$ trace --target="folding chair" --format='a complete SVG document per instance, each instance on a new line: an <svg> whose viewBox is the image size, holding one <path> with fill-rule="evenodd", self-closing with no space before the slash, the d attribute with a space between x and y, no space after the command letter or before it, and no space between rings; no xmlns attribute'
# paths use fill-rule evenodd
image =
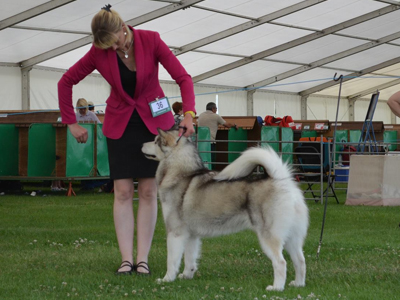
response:
<svg viewBox="0 0 400 300"><path fill-rule="evenodd" d="M333 187L334 176L335 175L331 174L330 183L328 179L329 165L329 144L324 142L322 153L321 152L321 143L309 143L300 145L295 149L295 153L299 164L299 168L301 172L301 175L307 185L307 189L303 192L305 193L310 192L317 203L320 199L322 202L322 197L327 193L328 197L334 197L337 203L339 203L338 199ZM327 182L327 186L321 195L316 194L312 187L313 185L318 183L322 186L325 181Z"/></svg>

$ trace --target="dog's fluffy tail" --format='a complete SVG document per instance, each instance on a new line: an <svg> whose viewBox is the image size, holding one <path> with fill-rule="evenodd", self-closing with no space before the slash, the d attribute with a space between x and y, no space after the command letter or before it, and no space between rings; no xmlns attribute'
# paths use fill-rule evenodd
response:
<svg viewBox="0 0 400 300"><path fill-rule="evenodd" d="M287 164L283 162L277 153L270 147L266 148L251 148L242 153L242 155L232 163L225 168L218 174L213 178L218 181L227 180L232 180L240 178L247 176L260 164L265 169L269 176L275 179L283 179L291 177L291 170Z"/></svg>

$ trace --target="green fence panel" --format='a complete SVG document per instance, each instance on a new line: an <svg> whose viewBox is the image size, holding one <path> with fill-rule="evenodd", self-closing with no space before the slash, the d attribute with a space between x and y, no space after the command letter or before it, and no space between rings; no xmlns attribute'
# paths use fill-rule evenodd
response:
<svg viewBox="0 0 400 300"><path fill-rule="evenodd" d="M293 163L293 144L294 134L292 129L288 127L283 127L281 128L282 152L282 157L283 161L290 163L290 164ZM290 141L290 143L284 143L284 141Z"/></svg>
<svg viewBox="0 0 400 300"><path fill-rule="evenodd" d="M210 131L208 127L198 127L197 132L198 149L200 157L204 163L205 167L211 170L212 168L212 164L208 163L212 161L212 156L210 152L208 151L211 151L211 142L209 142L210 138L211 140ZM199 140L208 140L208 142L202 141L204 142L199 142Z"/></svg>
<svg viewBox="0 0 400 300"><path fill-rule="evenodd" d="M98 176L109 176L110 174L108 157L108 153L107 140L103 133L102 132L102 128L103 124L97 124L97 162Z"/></svg>
<svg viewBox="0 0 400 300"><path fill-rule="evenodd" d="M193 141L197 141L197 129L195 125L193 126L194 128L194 132L190 137L191 140Z"/></svg>
<svg viewBox="0 0 400 300"><path fill-rule="evenodd" d="M0 124L0 176L19 176L19 131L17 127L13 124Z"/></svg>
<svg viewBox="0 0 400 300"><path fill-rule="evenodd" d="M56 128L51 125L53 124L32 124L29 129L28 136L28 170L27 174L32 177L37 176L55 176L54 172L56 165Z"/></svg>
<svg viewBox="0 0 400 300"><path fill-rule="evenodd" d="M301 132L301 137L318 137L318 135L317 131L313 130L306 130Z"/></svg>
<svg viewBox="0 0 400 300"><path fill-rule="evenodd" d="M391 143L388 145L388 149L389 151L393 151L397 150L397 131L391 130L385 130L383 135L384 143Z"/></svg>
<svg viewBox="0 0 400 300"><path fill-rule="evenodd" d="M69 130L67 132L67 138L66 161L66 177L88 177L93 175L92 172L94 165L94 128L95 124L79 124L83 127L87 129L88 133L88 139L86 143L78 143Z"/></svg>
<svg viewBox="0 0 400 300"><path fill-rule="evenodd" d="M335 161L338 161L341 154L342 153L337 153L343 151L344 144L348 142L348 130L336 130L336 150Z"/></svg>
<svg viewBox="0 0 400 300"><path fill-rule="evenodd" d="M358 144L360 140L361 134L361 130L349 130L349 142L352 143L356 143ZM352 145L355 146L356 148L356 145Z"/></svg>
<svg viewBox="0 0 400 300"><path fill-rule="evenodd" d="M271 147L277 152L279 152L279 143L265 143L265 141L279 141L280 139L280 127L274 126L263 126L261 129L261 147L267 147L267 145Z"/></svg>
<svg viewBox="0 0 400 300"><path fill-rule="evenodd" d="M246 150L247 148L247 142L228 142L228 162L230 163L240 156L241 153L230 153L233 152L242 152ZM246 141L247 139L247 131L242 128L234 129L236 128L230 128L228 134L228 140L230 141L234 141L234 140L238 141L242 140Z"/></svg>

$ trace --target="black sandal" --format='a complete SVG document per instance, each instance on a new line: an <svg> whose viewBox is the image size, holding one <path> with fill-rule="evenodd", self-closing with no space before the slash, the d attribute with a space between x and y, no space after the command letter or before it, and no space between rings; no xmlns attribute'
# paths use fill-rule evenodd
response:
<svg viewBox="0 0 400 300"><path fill-rule="evenodd" d="M138 263L135 267L136 270L135 270L138 275L151 275L151 273L149 267L147 263L143 261L142 261ZM140 268L140 267L148 271L148 273L142 272L140 272L136 269Z"/></svg>
<svg viewBox="0 0 400 300"><path fill-rule="evenodd" d="M115 275L132 275L133 271L135 271L135 266L131 263L128 261L123 261L120 266L115 273ZM130 269L129 271L125 271L119 272L120 269L124 267L130 267Z"/></svg>

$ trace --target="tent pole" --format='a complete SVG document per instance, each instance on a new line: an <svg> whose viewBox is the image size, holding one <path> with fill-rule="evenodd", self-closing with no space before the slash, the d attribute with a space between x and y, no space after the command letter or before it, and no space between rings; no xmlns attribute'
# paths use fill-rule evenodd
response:
<svg viewBox="0 0 400 300"><path fill-rule="evenodd" d="M325 196L324 211L321 231L319 245L317 251L317 258L319 258L319 256L322 244L323 233L325 224L327 207L328 199L329 186L330 186L332 178L332 163L334 160L334 156L336 144L336 132L337 126L338 116L340 105L341 92L343 79L343 75L340 75L339 78L336 78L337 73L335 73L334 77L334 81L340 81L339 86L339 91L338 98L336 115L335 120L334 132L333 136L332 147L333 151L330 151L330 155L328 171L328 189Z"/></svg>

